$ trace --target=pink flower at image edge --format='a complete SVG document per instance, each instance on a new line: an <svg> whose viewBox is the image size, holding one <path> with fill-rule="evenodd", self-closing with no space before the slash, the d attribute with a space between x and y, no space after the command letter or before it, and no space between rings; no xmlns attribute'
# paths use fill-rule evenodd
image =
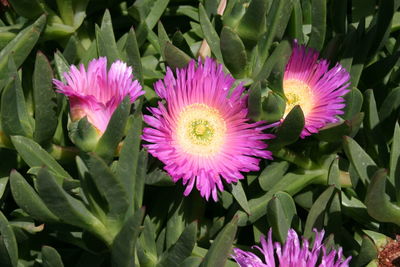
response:
<svg viewBox="0 0 400 267"><path fill-rule="evenodd" d="M289 229L286 241L284 245L282 245L278 242L273 243L272 238L272 230L270 228L267 240L263 235L261 238L261 247L257 246L253 246L262 253L264 257L264 261L253 253L234 248L234 255L231 255L241 267L323 267L348 267L351 257L343 260L342 248L336 250L332 249L329 253L322 242L325 234L324 229L320 232L314 229L315 235L314 245L311 248L307 239L303 238L301 245L298 235L293 229Z"/></svg>

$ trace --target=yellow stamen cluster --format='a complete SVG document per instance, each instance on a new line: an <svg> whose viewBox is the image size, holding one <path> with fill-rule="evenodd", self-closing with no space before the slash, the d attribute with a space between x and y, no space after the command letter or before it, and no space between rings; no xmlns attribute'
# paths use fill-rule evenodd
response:
<svg viewBox="0 0 400 267"><path fill-rule="evenodd" d="M220 151L221 146L223 145L226 131L226 124L219 111L216 109L200 103L196 103L187 106L180 112L177 127L176 135L178 143L183 150L189 154L201 156L208 156L213 155Z"/></svg>
<svg viewBox="0 0 400 267"><path fill-rule="evenodd" d="M310 88L307 84L302 81L295 79L288 80L283 80L283 86L284 94L286 98L286 106L284 114L284 119L290 111L294 106L299 105L301 108L305 117L312 110L314 105L313 100L313 96Z"/></svg>

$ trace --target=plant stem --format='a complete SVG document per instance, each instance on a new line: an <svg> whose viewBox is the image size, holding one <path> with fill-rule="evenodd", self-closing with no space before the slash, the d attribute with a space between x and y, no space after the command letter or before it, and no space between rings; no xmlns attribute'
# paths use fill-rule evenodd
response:
<svg viewBox="0 0 400 267"><path fill-rule="evenodd" d="M318 165L310 159L296 153L285 148L282 148L277 151L273 151L273 156L287 161L296 165L306 170L317 169L321 167Z"/></svg>

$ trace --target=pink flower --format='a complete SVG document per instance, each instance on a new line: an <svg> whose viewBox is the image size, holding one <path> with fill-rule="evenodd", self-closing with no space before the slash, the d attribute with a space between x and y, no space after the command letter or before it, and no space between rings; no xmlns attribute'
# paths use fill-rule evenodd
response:
<svg viewBox="0 0 400 267"><path fill-rule="evenodd" d="M228 183L236 182L244 177L240 172L259 171L259 157L271 159L271 152L266 150L267 146L262 140L274 137L261 131L267 127L263 122L249 123L247 116L247 95L243 95L245 88L240 84L233 89L231 88L235 80L230 74L224 74L222 65L216 63L208 57L203 64L199 59L197 67L193 59L187 67L176 71L176 78L169 67L163 80L159 80L155 85L156 92L165 102L159 102L158 108L150 108L151 115L144 116L144 120L150 126L143 130L143 139L150 143L145 145L150 153L161 160L165 165L164 169L170 174L174 182L181 179L186 187L184 195L188 195L194 186L199 190L202 196L208 200L210 196L217 202L217 189L223 190L223 180Z"/></svg>
<svg viewBox="0 0 400 267"><path fill-rule="evenodd" d="M87 116L88 121L92 124L102 133L105 131L113 113L118 106L128 94L132 104L139 96L145 94L137 80L133 80L132 68L127 66L124 62L118 60L112 64L107 73L107 59L104 57L90 61L86 72L83 64L79 64L79 69L73 65L68 73L64 73L67 84L55 79L53 81L58 91L69 97L71 118L73 122Z"/></svg>
<svg viewBox="0 0 400 267"><path fill-rule="evenodd" d="M284 118L295 105L300 105L305 117L305 126L300 136L303 138L317 132L321 128L329 123L333 123L338 121L337 115L343 114L342 110L345 106L343 97L348 91L350 75L340 64L336 64L333 68L329 69L329 62L324 59L318 60L319 53L313 49L300 45L295 42L292 54L286 66L283 82L283 88L285 96L287 100Z"/></svg>
<svg viewBox="0 0 400 267"><path fill-rule="evenodd" d="M314 229L316 234L313 246L311 249L308 240L303 238L301 246L298 235L293 229L289 229L286 241L283 247L279 242L273 243L272 240L272 231L270 228L267 240L263 237L261 237L261 247L255 246L264 256L264 262L257 256L251 252L247 252L237 248L234 249L235 255L231 255L241 267L325 267L348 267L351 257L344 260L342 258L342 247L337 250L332 249L328 254L326 248L322 242L325 233L324 230L318 232Z"/></svg>

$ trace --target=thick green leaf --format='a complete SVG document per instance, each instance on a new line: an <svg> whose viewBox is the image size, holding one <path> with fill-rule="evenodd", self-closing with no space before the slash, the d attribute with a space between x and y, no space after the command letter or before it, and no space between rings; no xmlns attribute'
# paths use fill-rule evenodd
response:
<svg viewBox="0 0 400 267"><path fill-rule="evenodd" d="M185 228L185 215L183 211L184 209L184 200L181 195L178 194L175 198L173 205L170 209L168 215L168 219L166 229L166 248L168 249L172 247L177 241L184 230ZM177 192L175 191L175 193L179 193Z"/></svg>
<svg viewBox="0 0 400 267"><path fill-rule="evenodd" d="M78 29L81 25L86 17L86 10L89 0L72 0L74 4L74 14L73 23L74 29Z"/></svg>
<svg viewBox="0 0 400 267"><path fill-rule="evenodd" d="M143 73L141 61L140 52L138 46L135 32L133 28L131 28L128 34L128 36L126 42L125 48L127 55L127 61L128 65L132 66L134 78L138 80L140 84L143 84Z"/></svg>
<svg viewBox="0 0 400 267"><path fill-rule="evenodd" d="M259 183L261 187L264 191L269 191L284 175L288 169L290 164L286 161L282 161L280 162L273 162L266 167L261 173L258 178Z"/></svg>
<svg viewBox="0 0 400 267"><path fill-rule="evenodd" d="M157 266L160 267L164 266L167 267L174 266L179 267L186 258L190 256L194 247L196 243L197 227L197 223L198 222L194 221L186 227L175 244L163 255L160 261Z"/></svg>
<svg viewBox="0 0 400 267"><path fill-rule="evenodd" d="M120 58L115 39L113 29L110 12L106 10L102 19L101 28L96 27L96 37L97 45L99 56L106 56L108 60L108 66L109 66L118 59Z"/></svg>
<svg viewBox="0 0 400 267"><path fill-rule="evenodd" d="M144 228L140 237L142 246L147 256L152 259L154 264L157 260L157 256L156 237L156 231L154 226L149 216L146 216L144 222Z"/></svg>
<svg viewBox="0 0 400 267"><path fill-rule="evenodd" d="M121 150L117 167L116 174L119 180L123 186L126 192L131 213L133 207L137 207L134 203L135 195L136 192L135 189L138 178L143 179L143 177L138 177L137 174L139 157L140 147L142 128L142 117L141 113L137 113L132 117L133 121L132 125L128 130L128 132Z"/></svg>
<svg viewBox="0 0 400 267"><path fill-rule="evenodd" d="M217 236L205 256L201 266L205 267L224 266L231 252L232 244L234 240L237 230L237 226L238 218L234 217L231 222L226 225Z"/></svg>
<svg viewBox="0 0 400 267"><path fill-rule="evenodd" d="M48 209L39 196L36 192L20 174L15 170L13 170L10 175L10 181L11 191L14 199L17 204L21 208L31 216L35 219L45 223L52 222L56 222L60 220Z"/></svg>
<svg viewBox="0 0 400 267"><path fill-rule="evenodd" d="M264 120L269 123L272 122L276 122L280 120L284 114L285 109L286 101L281 95L271 90L268 90L267 96L262 98L262 111L261 120Z"/></svg>
<svg viewBox="0 0 400 267"><path fill-rule="evenodd" d="M256 82L254 83L253 83L249 90L248 105L248 115L252 120L256 121L260 120L261 114L262 113L261 106L261 87L260 82Z"/></svg>
<svg viewBox="0 0 400 267"><path fill-rule="evenodd" d="M155 0L157 1L153 1L153 5L148 14L145 21L147 26L150 30L154 28L154 27L160 19L169 2L169 0Z"/></svg>
<svg viewBox="0 0 400 267"><path fill-rule="evenodd" d="M260 66L260 70L257 74L254 70L253 72L253 76L255 81L261 81L266 79L270 76L271 72L285 66L289 57L291 53L291 47L290 42L284 40L280 42L280 43L274 50L272 54L263 62L261 62L262 66L261 68ZM279 88L272 88L275 89L279 90Z"/></svg>
<svg viewBox="0 0 400 267"><path fill-rule="evenodd" d="M350 137L346 136L343 140L343 147L346 154L364 184L368 184L370 179L377 169L376 163L372 160L370 156Z"/></svg>
<svg viewBox="0 0 400 267"><path fill-rule="evenodd" d="M385 141L382 137L383 135L379 119L374 95L372 90L370 89L364 93L365 97L364 107L365 113L363 128L366 134L367 139L369 144L367 147L369 153L375 160L378 164L382 166L386 166L389 161L388 147Z"/></svg>
<svg viewBox="0 0 400 267"><path fill-rule="evenodd" d="M130 110L130 99L128 95L125 98L114 112L109 122L106 130L103 134L98 143L94 152L101 157L107 162L111 161L115 155L115 152L124 134L125 128L128 118Z"/></svg>
<svg viewBox="0 0 400 267"><path fill-rule="evenodd" d="M282 147L293 143L299 138L300 134L303 129L304 125L304 114L299 105L296 105L288 114L285 118L283 122L279 127L276 133L276 137L270 141L270 150L275 150Z"/></svg>
<svg viewBox="0 0 400 267"><path fill-rule="evenodd" d="M312 0L312 25L310 37L308 44L308 46L316 49L317 50L322 50L324 44L326 31L327 4L327 0Z"/></svg>
<svg viewBox="0 0 400 267"><path fill-rule="evenodd" d="M44 11L39 2L40 1L34 0L10 0L9 2L15 11L20 15L30 19L33 19L37 17L43 13Z"/></svg>
<svg viewBox="0 0 400 267"><path fill-rule="evenodd" d="M90 175L87 167L81 157L77 156L76 159L76 164L80 179L80 185L82 189L80 193L81 198L85 200L88 204L88 207L95 216L99 218L106 218L107 204L106 200L101 196L93 180Z"/></svg>
<svg viewBox="0 0 400 267"><path fill-rule="evenodd" d="M340 175L339 162L339 158L335 158L332 162L329 168L328 177L328 185L335 185L336 188L340 189L341 187Z"/></svg>
<svg viewBox="0 0 400 267"><path fill-rule="evenodd" d="M139 157L137 165L138 166L136 170L136 176L134 190L135 188L134 199L134 204L136 209L141 207L143 202L144 190L146 176L147 168L148 155L146 151L145 150L141 150L139 154Z"/></svg>
<svg viewBox="0 0 400 267"><path fill-rule="evenodd" d="M127 219L121 230L115 238L112 245L111 250L111 256L112 266L119 267L128 267L135 266L135 249L136 241L139 235L140 231L140 226L143 219L144 213L144 208L138 210Z"/></svg>
<svg viewBox="0 0 400 267"><path fill-rule="evenodd" d="M372 239L366 235L362 237L361 247L358 255L356 259L355 258L354 266L359 267L364 266L372 260L376 259L378 255L378 250Z"/></svg>
<svg viewBox="0 0 400 267"><path fill-rule="evenodd" d="M81 119L77 121L71 122L68 125L68 134L72 142L81 150L85 152L93 151L95 149L98 142L100 138L100 135L97 128L88 121L86 116Z"/></svg>
<svg viewBox="0 0 400 267"><path fill-rule="evenodd" d="M358 198L354 197L347 197L345 193L342 191L341 195L342 201L342 207L341 207L343 215L347 217L349 217L362 224L369 227L373 228L373 224L374 224L373 220L368 214L367 209L363 202L361 202Z"/></svg>
<svg viewBox="0 0 400 267"><path fill-rule="evenodd" d="M46 16L42 14L34 23L23 30L10 42L0 52L0 90L4 85L3 81L8 79L6 71L8 59L11 54L17 68L19 68L31 51L35 45L43 29L46 22Z"/></svg>
<svg viewBox="0 0 400 267"><path fill-rule="evenodd" d="M245 13L241 19L237 27L236 31L248 48L250 49L256 45L258 41L261 34L265 31L266 27L266 15L268 8L268 2L263 0L252 0L248 6ZM221 37L222 39L222 32Z"/></svg>
<svg viewBox="0 0 400 267"><path fill-rule="evenodd" d="M27 164L31 167L38 167L45 166L51 171L56 174L56 180L58 184L62 184L64 179L73 179L57 162L53 157L42 148L37 143L30 139L22 136L12 136L11 139L14 146L20 155Z"/></svg>
<svg viewBox="0 0 400 267"><path fill-rule="evenodd" d="M397 200L400 201L400 128L398 123L396 123L395 126L392 144L391 146L390 163L390 173L389 177L390 180L395 186L397 194Z"/></svg>
<svg viewBox="0 0 400 267"><path fill-rule="evenodd" d="M223 58L221 52L220 43L220 39L214 27L210 21L207 15L206 11L201 3L199 5L199 19L202 30L205 38L213 54L214 54L217 59L218 63L223 63Z"/></svg>
<svg viewBox="0 0 400 267"><path fill-rule="evenodd" d="M33 133L33 128L31 123L31 119L28 113L23 92L19 78L17 73L15 73L11 81L8 85L4 90L1 99L1 125L4 132L8 135L19 135L32 137Z"/></svg>
<svg viewBox="0 0 400 267"><path fill-rule="evenodd" d="M66 60L60 51L57 51L54 55L54 59L57 75L58 73L59 81L60 79L63 83L67 83L66 78L65 80L64 73L70 72L69 71L70 69L68 61Z"/></svg>
<svg viewBox="0 0 400 267"><path fill-rule="evenodd" d="M365 205L366 203L368 213L375 219L381 222L391 222L396 224L400 227L400 207L395 204L391 203L389 199L386 194L386 187L387 171L384 169L379 169L372 178L368 188L365 200Z"/></svg>
<svg viewBox="0 0 400 267"><path fill-rule="evenodd" d="M33 76L33 88L35 104L35 125L34 140L40 144L42 144L50 140L53 136L56 129L58 120L57 115L57 109L56 96L54 91L52 82L53 74L52 69L49 62L44 54L39 51L36 56L35 69Z"/></svg>
<svg viewBox="0 0 400 267"><path fill-rule="evenodd" d="M363 102L363 96L362 94L357 88L353 87L350 92L345 95L344 97L346 105L344 109L344 114L341 116L345 119L350 119L360 112Z"/></svg>
<svg viewBox="0 0 400 267"><path fill-rule="evenodd" d="M239 180L236 184L232 184L232 190L231 192L236 201L238 202L241 207L245 212L250 213L250 210L245 192L240 181Z"/></svg>
<svg viewBox="0 0 400 267"><path fill-rule="evenodd" d="M335 187L333 186L329 186L317 199L311 208L308 214L304 229L304 236L305 238L309 238L311 237L313 228L320 230L323 228L324 224L324 217L326 210L328 207L330 201L335 191Z"/></svg>
<svg viewBox="0 0 400 267"><path fill-rule="evenodd" d="M255 77L259 77L260 70L262 69L265 62L269 56L269 51L272 43L275 39L280 40L283 35L291 15L293 4L293 0L274 0L272 3L267 15L266 28L267 30L260 39L258 46L258 53L259 55L256 60L256 65L253 69L253 73Z"/></svg>
<svg viewBox="0 0 400 267"><path fill-rule="evenodd" d="M272 228L273 236L280 242L284 242L286 239L288 231L291 227L292 221L297 212L296 211L296 207L294 202L291 196L284 192L277 192L274 196L269 202L267 206L267 216L269 224Z"/></svg>
<svg viewBox="0 0 400 267"><path fill-rule="evenodd" d="M303 173L288 173L281 179L265 194L259 197L249 200L250 215L248 215L242 211L238 211L237 214L239 217L239 226L243 226L249 223L253 223L266 214L266 207L269 201L272 199L273 195L279 191L286 191L289 195L293 195L297 193L319 177L323 176L324 178L326 175L326 170L310 170Z"/></svg>
<svg viewBox="0 0 400 267"><path fill-rule="evenodd" d="M319 140L329 142L340 142L340 138L346 135L350 135L351 129L350 122L348 121L344 121L337 123L329 125L328 125L320 130L316 136Z"/></svg>
<svg viewBox="0 0 400 267"><path fill-rule="evenodd" d="M193 58L194 56L191 50L189 45L185 39L181 31L179 31L179 30L175 32L171 40L173 45L180 49L188 55Z"/></svg>
<svg viewBox="0 0 400 267"><path fill-rule="evenodd" d="M120 177L115 176L111 170L103 160L95 154L91 153L85 161L92 179L98 190L101 196L107 201L108 205L108 209L106 213L111 220L115 220L121 223L125 216L125 212L127 211L129 204L127 193L122 180L119 179Z"/></svg>
<svg viewBox="0 0 400 267"><path fill-rule="evenodd" d="M164 51L165 59L168 65L173 69L180 68L184 68L188 64L191 59L188 55L178 48L176 47L171 43L167 41L166 43L165 41Z"/></svg>
<svg viewBox="0 0 400 267"><path fill-rule="evenodd" d="M299 43L303 43L304 36L303 35L303 17L301 5L301 1L299 0L294 0L293 3L293 10L289 21L288 28L288 32L293 39L298 39Z"/></svg>
<svg viewBox="0 0 400 267"><path fill-rule="evenodd" d="M232 75L236 78L244 78L247 68L247 54L243 43L239 36L231 28L224 26L221 33L220 46L225 66L228 68Z"/></svg>
<svg viewBox="0 0 400 267"><path fill-rule="evenodd" d="M399 87L392 89L387 95L380 107L379 112L379 118L381 123L381 127L384 129L384 133L387 137L389 140L391 137L392 132L393 134L393 129L394 125L398 118L400 113L400 87Z"/></svg>
<svg viewBox="0 0 400 267"><path fill-rule="evenodd" d="M155 170L147 174L145 180L145 184L149 185L162 186L173 186L176 184L172 181L171 176L170 176L165 172L159 169L155 169Z"/></svg>
<svg viewBox="0 0 400 267"><path fill-rule="evenodd" d="M166 43L171 41L169 39L169 38L161 21L159 21L158 24L158 37L161 53L162 58L166 61L165 51L166 47ZM197 16L197 13L196 14Z"/></svg>
<svg viewBox="0 0 400 267"><path fill-rule="evenodd" d="M1 211L0 212L0 238L1 246L6 251L1 251L0 255L0 259L3 257L8 257L7 262L9 259L10 265L10 266L15 267L17 267L18 259L18 247L16 239L14 233L10 224L7 219Z"/></svg>
<svg viewBox="0 0 400 267"><path fill-rule="evenodd" d="M200 266L201 262L202 262L203 258L196 256L191 256L187 258L182 262L181 267L196 267Z"/></svg>
<svg viewBox="0 0 400 267"><path fill-rule="evenodd" d="M42 168L39 172L37 181L38 191L41 198L46 205L52 212L63 221L67 223L90 231L102 238L105 242L109 243L110 239L109 232L99 220L95 217L92 214L85 206L82 202L76 199L64 191L60 185L56 183L54 176L45 168Z"/></svg>
<svg viewBox="0 0 400 267"><path fill-rule="evenodd" d="M88 66L88 64L92 59L97 58L99 57L98 53L97 42L95 41L93 41L89 47L86 52L81 59L81 63L85 65L86 66Z"/></svg>
<svg viewBox="0 0 400 267"><path fill-rule="evenodd" d="M61 257L57 251L57 250L49 246L43 246L41 252L42 250L42 255L43 267L63 267L64 265L61 259Z"/></svg>
<svg viewBox="0 0 400 267"><path fill-rule="evenodd" d="M341 234L343 222L342 218L341 205L340 197L340 193L336 190L336 192L334 193L332 198L326 211L326 216L324 222L324 227L328 232L337 233L337 239L339 239L342 234Z"/></svg>
<svg viewBox="0 0 400 267"><path fill-rule="evenodd" d="M9 179L9 177L3 177L1 178L0 179L0 199L2 199L6 190Z"/></svg>

